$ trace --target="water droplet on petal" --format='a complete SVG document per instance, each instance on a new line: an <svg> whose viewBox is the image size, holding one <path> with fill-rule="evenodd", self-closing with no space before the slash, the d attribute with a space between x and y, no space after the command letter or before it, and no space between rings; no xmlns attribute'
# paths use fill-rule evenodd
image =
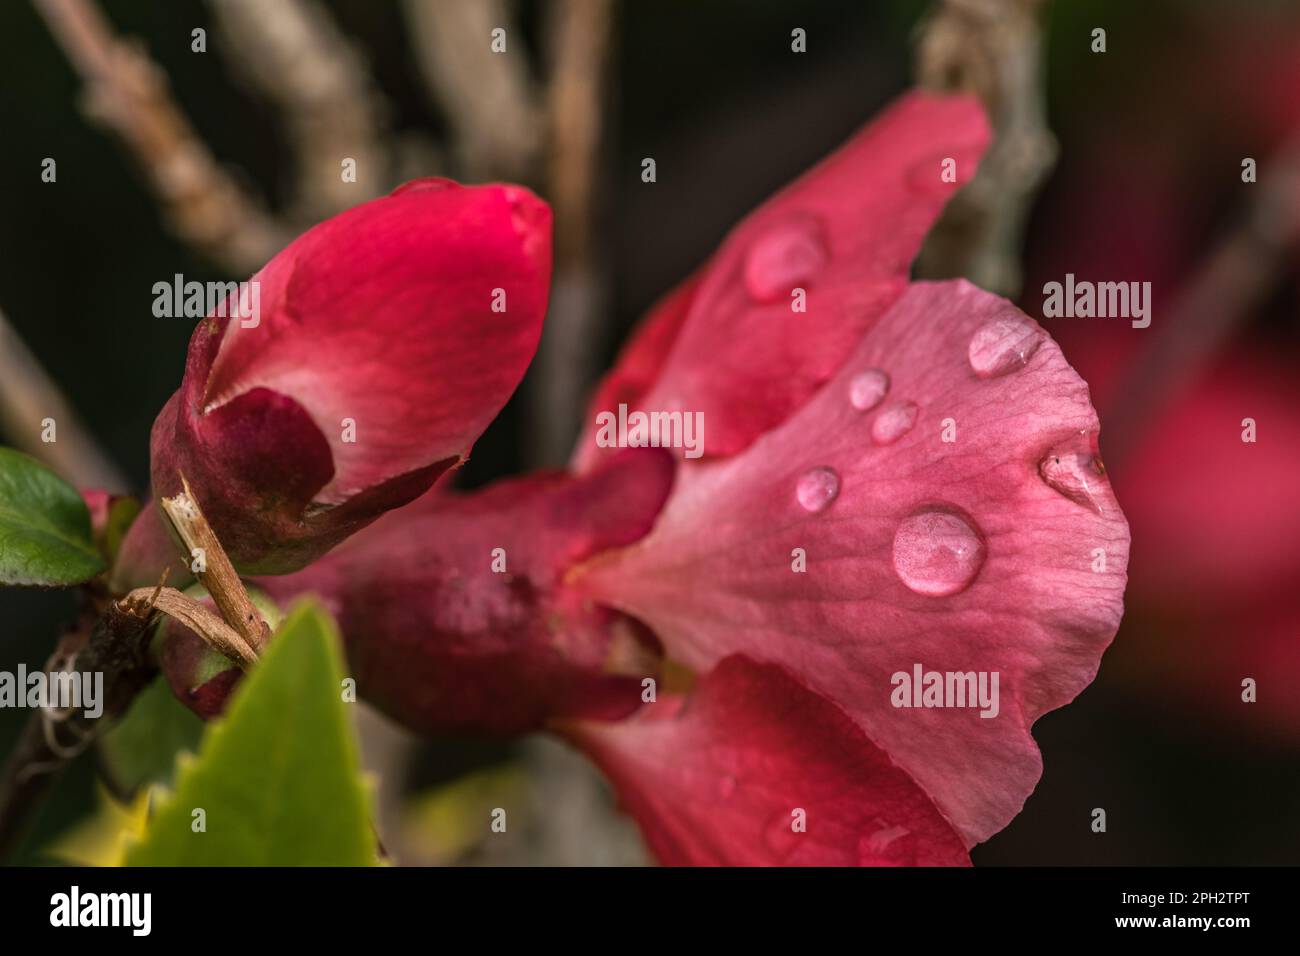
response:
<svg viewBox="0 0 1300 956"><path fill-rule="evenodd" d="M901 861L915 856L915 841L909 829L901 826L890 826L878 829L861 837L858 844L859 864L866 865L883 860Z"/></svg>
<svg viewBox="0 0 1300 956"><path fill-rule="evenodd" d="M953 510L941 507L932 507L905 518L897 529L893 544L893 563L900 580L910 589L919 594L937 597L955 594L969 585L984 563L986 552L984 541L970 521Z"/></svg>
<svg viewBox="0 0 1300 956"><path fill-rule="evenodd" d="M1048 453L1039 463L1039 473L1045 483L1066 497L1102 515L1101 496L1101 487L1105 480L1105 468L1100 458L1091 452L1068 449L1057 449Z"/></svg>
<svg viewBox="0 0 1300 956"><path fill-rule="evenodd" d="M829 259L829 252L820 220L809 214L779 221L770 226L748 249L744 266L744 280L748 293L759 302L772 302L789 297L794 288L803 286L821 270Z"/></svg>
<svg viewBox="0 0 1300 956"><path fill-rule="evenodd" d="M918 413L918 406L912 402L900 402L890 406L880 413L873 422L871 431L873 440L880 445L892 444L909 431L915 424Z"/></svg>
<svg viewBox="0 0 1300 956"><path fill-rule="evenodd" d="M764 841L778 860L784 860L798 847L800 839L806 835L793 829L794 817L790 810L778 813L768 821L764 828Z"/></svg>
<svg viewBox="0 0 1300 956"><path fill-rule="evenodd" d="M1043 331L1026 320L1012 317L996 319L985 324L973 334L968 351L969 363L975 374L982 378L990 378L1000 376L1024 367L1040 346L1044 337Z"/></svg>
<svg viewBox="0 0 1300 956"><path fill-rule="evenodd" d="M804 473L797 482L796 495L799 504L806 510L814 513L822 511L834 501L840 491L840 481L838 473L832 468L820 466L811 469Z"/></svg>
<svg viewBox="0 0 1300 956"><path fill-rule="evenodd" d="M881 402L888 391L890 383L889 375L878 369L870 369L857 374L851 379L849 388L850 400L853 406L860 411L867 411L873 409Z"/></svg>

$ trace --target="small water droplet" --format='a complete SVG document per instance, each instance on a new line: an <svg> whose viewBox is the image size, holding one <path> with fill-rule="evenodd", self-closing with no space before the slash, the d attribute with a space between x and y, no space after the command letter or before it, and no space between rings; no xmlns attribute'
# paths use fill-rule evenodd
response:
<svg viewBox="0 0 1300 956"><path fill-rule="evenodd" d="M850 382L849 392L852 405L861 412L873 409L881 402L888 391L890 383L888 374L878 369L869 369L855 375Z"/></svg>
<svg viewBox="0 0 1300 956"><path fill-rule="evenodd" d="M759 302L771 302L790 297L792 289L804 285L820 271L829 259L829 252L820 220L807 214L774 222L747 250L744 268L744 280L748 293Z"/></svg>
<svg viewBox="0 0 1300 956"><path fill-rule="evenodd" d="M1055 449L1047 454L1039 463L1039 473L1046 484L1066 497L1102 515L1101 487L1105 479L1105 468L1100 458L1091 452L1071 449Z"/></svg>
<svg viewBox="0 0 1300 956"><path fill-rule="evenodd" d="M764 841L778 860L783 861L790 856L798 846L800 840L805 834L793 830L794 817L789 810L778 813L768 821L764 828Z"/></svg>
<svg viewBox="0 0 1300 956"><path fill-rule="evenodd" d="M919 594L936 597L952 595L966 588L974 578L984 563L986 552L984 541L969 519L946 507L930 507L904 519L897 530L893 541L893 563L900 580L909 588Z"/></svg>
<svg viewBox="0 0 1300 956"><path fill-rule="evenodd" d="M815 513L823 510L833 502L838 495L840 488L839 474L832 468L820 466L806 471L798 481L796 488L796 496L799 503L805 510Z"/></svg>
<svg viewBox="0 0 1300 956"><path fill-rule="evenodd" d="M892 444L909 431L915 424L918 413L918 406L912 402L899 402L890 406L880 413L873 422L871 431L873 440L880 445Z"/></svg>
<svg viewBox="0 0 1300 956"><path fill-rule="evenodd" d="M915 841L909 829L901 826L886 826L864 835L860 838L858 845L859 864L869 865L883 861L901 861L915 856Z"/></svg>
<svg viewBox="0 0 1300 956"><path fill-rule="evenodd" d="M722 776L719 782L718 791L719 798L725 800L731 798L736 791L738 783L735 777L729 774Z"/></svg>
<svg viewBox="0 0 1300 956"><path fill-rule="evenodd" d="M982 378L990 378L1000 376L1024 367L1040 346L1044 338L1042 330L1025 320L1013 317L995 319L980 327L973 335L969 344L968 355L970 365L975 374Z"/></svg>

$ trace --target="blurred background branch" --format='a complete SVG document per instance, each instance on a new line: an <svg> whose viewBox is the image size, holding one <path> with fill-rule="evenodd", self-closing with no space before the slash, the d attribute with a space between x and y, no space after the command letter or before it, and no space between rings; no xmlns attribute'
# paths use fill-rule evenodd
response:
<svg viewBox="0 0 1300 956"><path fill-rule="evenodd" d="M577 435L590 388L594 386L602 320L608 305L608 282L595 247L597 196L601 181L597 164L603 127L605 74L610 55L612 4L609 0L560 0L549 8L548 45L550 71L546 97L547 143L545 178L555 217L555 263L550 309L531 382L529 436L529 458L536 465L562 466Z"/></svg>
<svg viewBox="0 0 1300 956"><path fill-rule="evenodd" d="M1038 190L1055 163L1058 144L1047 126L1040 18L1046 5L1044 0L942 0L920 28L916 70L919 84L935 90L973 92L984 102L995 136L975 178L950 203L924 245L918 261L918 273L925 278L966 277L983 288L1014 298L1023 283L1020 257L1026 220Z"/></svg>
<svg viewBox="0 0 1300 956"><path fill-rule="evenodd" d="M15 447L43 461L61 476L79 488L97 488L114 492L124 492L129 488L126 479L89 434L62 392L31 353L0 309L0 430ZM48 418L55 421L55 441L42 440L43 421Z"/></svg>
<svg viewBox="0 0 1300 956"><path fill-rule="evenodd" d="M418 65L431 98L444 110L456 134L455 154L464 178L478 182L499 179L535 184L536 165L542 148L543 117L521 32L516 28L510 5L502 0L444 0L435 4L422 0L405 0L404 8ZM494 53L490 45L493 29L505 30L506 54Z"/></svg>
<svg viewBox="0 0 1300 956"><path fill-rule="evenodd" d="M85 84L84 110L89 118L115 135L141 166L172 227L180 237L231 272L243 276L256 270L289 239L287 233L258 201L244 192L219 166L169 92L166 77L138 43L121 40L91 0L34 0L50 31Z"/></svg>
<svg viewBox="0 0 1300 956"><path fill-rule="evenodd" d="M295 196L291 219L311 224L353 205L382 194L389 186L391 160L385 148L387 105L357 48L338 28L330 13L317 0L277 0L273 4L254 0L209 0L227 56L252 89L275 105L284 119L297 163L293 177ZM340 174L340 163L345 157L356 160L357 182L345 182Z"/></svg>
<svg viewBox="0 0 1300 956"><path fill-rule="evenodd" d="M1120 466L1132 455L1150 423L1191 384L1221 350L1284 281L1300 239L1300 133L1295 133L1263 166L1259 184L1244 184L1248 200L1233 226L1215 244L1178 293L1166 315L1123 378L1121 385L1101 410L1107 423L1106 458L1109 467ZM1142 409L1142 416L1132 414L1132 409Z"/></svg>

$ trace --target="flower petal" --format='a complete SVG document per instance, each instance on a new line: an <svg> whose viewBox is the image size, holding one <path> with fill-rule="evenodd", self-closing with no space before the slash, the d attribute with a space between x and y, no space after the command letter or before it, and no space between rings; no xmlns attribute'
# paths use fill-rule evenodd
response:
<svg viewBox="0 0 1300 956"><path fill-rule="evenodd" d="M844 369L786 423L731 460L685 469L654 531L632 547L574 570L572 586L647 623L673 659L702 672L733 652L782 663L810 687L844 708L874 742L923 787L970 844L989 837L1016 814L1040 775L1041 759L1028 728L1039 715L1069 701L1091 681L1120 620L1129 534L1096 455L1097 421L1085 386L1044 332L1006 301L958 281L916 284L868 334ZM937 672L999 672L1000 711L987 720L974 708L899 709L891 705L892 674L912 673L915 663ZM883 372L889 386L877 401L863 403L858 377Z"/></svg>
<svg viewBox="0 0 1300 956"><path fill-rule="evenodd" d="M582 722L563 731L606 771L627 810L636 818L652 851L664 865L970 865L960 838L917 784L876 747L841 709L803 687L782 667L731 655L701 679L686 700L664 699L647 706L632 718L618 723Z"/></svg>
<svg viewBox="0 0 1300 956"><path fill-rule="evenodd" d="M559 716L612 718L625 715L640 705L641 679L657 672L657 650L638 625L607 609L593 606L562 587L567 568L599 551L628 544L648 532L672 482L672 460L664 453L649 449L624 453L587 476L541 475L503 482L473 494L435 493L385 517L297 575L264 579L261 586L283 601L308 590L318 593L338 618L359 692L408 727L424 733L516 733L540 727L546 719Z"/></svg>
<svg viewBox="0 0 1300 956"><path fill-rule="evenodd" d="M602 380L588 407L588 427L593 429L596 416L603 410L615 410L621 402L633 407L655 383L685 321L700 283L698 274L685 281L654 305L638 325L622 351L615 366ZM577 472L587 471L610 452L596 444L593 432L580 438L575 450L573 466Z"/></svg>
<svg viewBox="0 0 1300 956"><path fill-rule="evenodd" d="M982 109L973 97L947 97L914 91L900 99L825 160L778 193L736 226L703 270L650 313L600 390L574 460L584 468L600 453L595 447L593 416L625 399L648 411L702 411L708 426L707 456L725 456L741 450L761 434L784 420L837 370L861 336L903 292L912 260L948 197L973 176L989 135ZM806 312L792 311L794 289L806 291ZM954 160L954 181L944 182L944 160Z"/></svg>

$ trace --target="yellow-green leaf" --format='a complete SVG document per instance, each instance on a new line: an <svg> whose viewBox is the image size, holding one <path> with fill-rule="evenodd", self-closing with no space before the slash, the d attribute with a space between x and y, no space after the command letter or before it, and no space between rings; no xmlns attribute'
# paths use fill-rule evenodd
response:
<svg viewBox="0 0 1300 956"><path fill-rule="evenodd" d="M369 797L360 771L357 745L341 690L343 668L337 633L330 618L314 604L304 602L293 611L270 642L262 658L238 688L225 716L208 727L197 758L180 762L175 793L163 798L140 843L127 850L127 865L237 866L368 865L376 863L375 841L369 818Z"/></svg>

